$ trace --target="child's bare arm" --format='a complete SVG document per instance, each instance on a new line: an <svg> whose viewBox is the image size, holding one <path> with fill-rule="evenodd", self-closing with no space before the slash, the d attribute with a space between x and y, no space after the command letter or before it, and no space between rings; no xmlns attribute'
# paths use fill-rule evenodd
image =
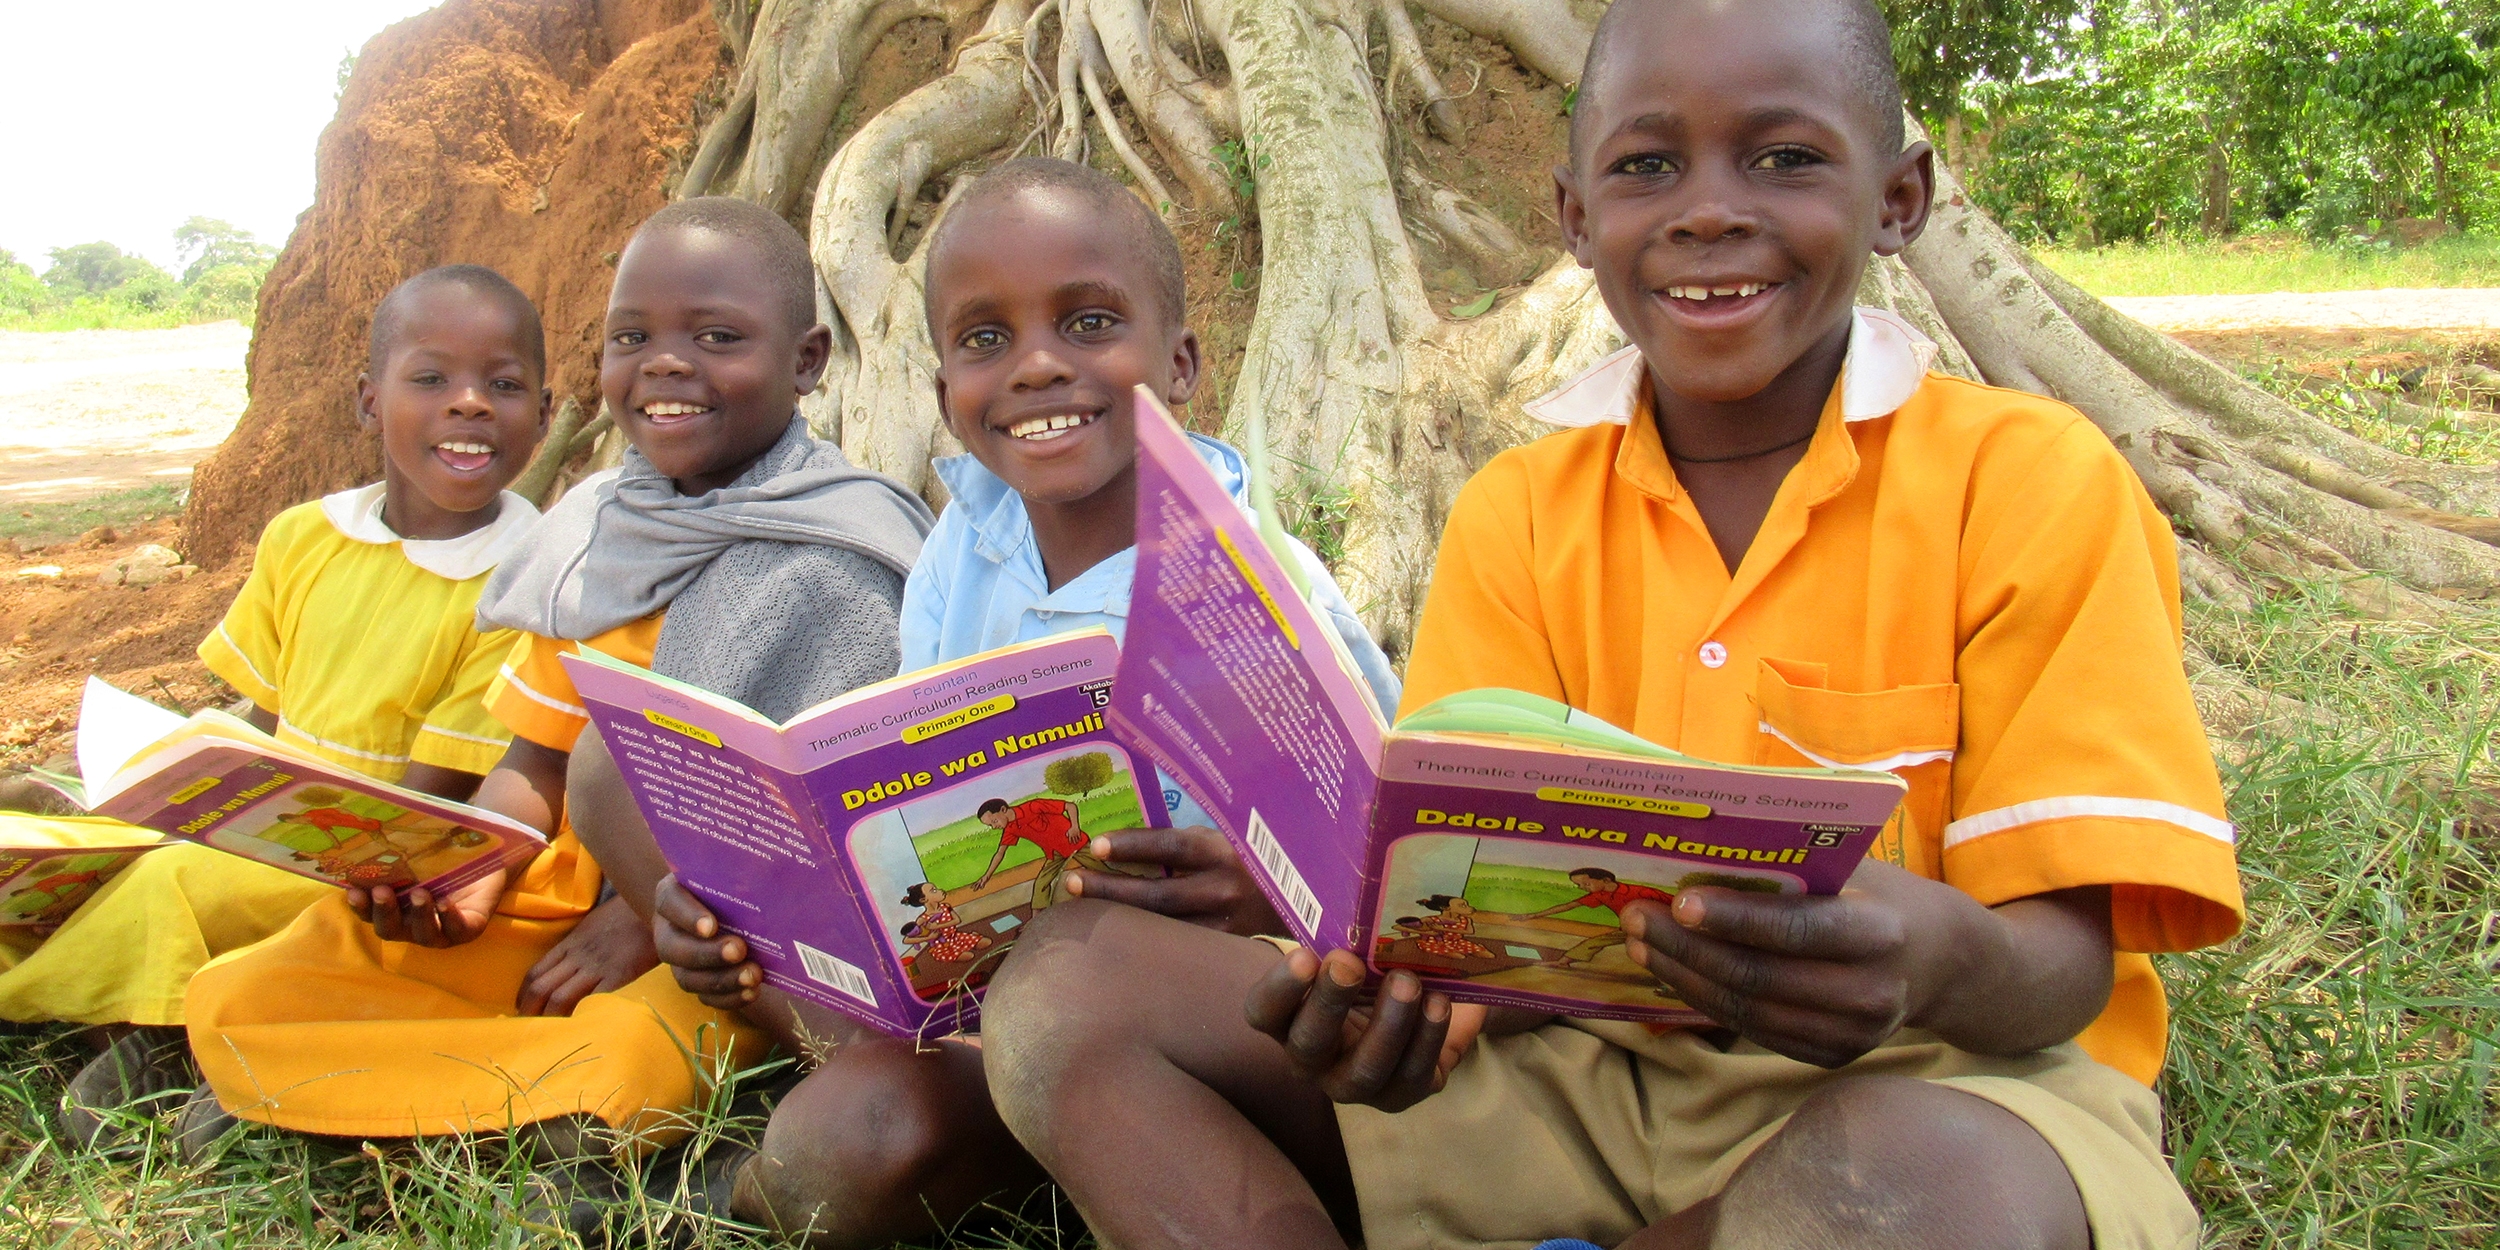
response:
<svg viewBox="0 0 2500 1250"><path fill-rule="evenodd" d="M2023 1054L2073 1038L2106 1006L2112 975L2108 889L2101 887L2061 891L1986 907L1956 888L1869 860L1837 896L1772 896L1705 887L1682 891L1672 908L1652 902L1632 903L1625 917L1629 953L1694 1008L1773 1051L1827 1067L1846 1065L1905 1027L1927 1030L1960 1049L1987 1054Z"/></svg>
<svg viewBox="0 0 2500 1250"><path fill-rule="evenodd" d="M565 797L572 814L572 827L617 893L647 926L652 913L652 892L659 879L670 872L644 817L595 726L584 730L567 765Z"/></svg>
<svg viewBox="0 0 2500 1250"><path fill-rule="evenodd" d="M480 774L433 764L413 763L399 783L405 788L457 802L469 802L485 780Z"/></svg>
<svg viewBox="0 0 2500 1250"><path fill-rule="evenodd" d="M1088 850L1105 863L1128 863L1163 867L1168 876L1142 877L1079 870L1068 874L1070 894L1125 904L1239 935L1283 934L1282 922L1250 877L1229 843L1214 829L1200 826L1175 829L1138 829L1095 835Z"/></svg>

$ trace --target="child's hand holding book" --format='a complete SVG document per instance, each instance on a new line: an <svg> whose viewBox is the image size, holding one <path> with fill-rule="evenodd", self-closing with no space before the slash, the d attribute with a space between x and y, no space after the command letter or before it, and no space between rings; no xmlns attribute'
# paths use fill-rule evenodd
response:
<svg viewBox="0 0 2500 1250"><path fill-rule="evenodd" d="M1420 979L1403 970L1384 977L1373 1003L1364 1006L1366 971L1360 958L1342 949L1319 958L1308 947L1296 947L1253 987L1245 1008L1250 1025L1283 1043L1289 1062L1334 1102L1364 1104L1395 1113L1441 1090L1449 1074L1484 1030L1489 1009L1481 1004L1454 1003L1443 993L1425 990Z"/></svg>
<svg viewBox="0 0 2500 1250"><path fill-rule="evenodd" d="M1655 975L1676 998L1769 1050L1805 1062L1836 1069L1869 1052L1903 1028L1922 1028L1967 1051L2005 1055L2028 1053L2079 1033L2105 1007L2112 978L2107 889L2064 891L1988 908L1956 888L1872 858L1860 864L1844 889L1835 895L1770 895L1703 885L1685 889L1671 906L1645 900L1628 905L1623 918L1627 954Z"/></svg>
<svg viewBox="0 0 2500 1250"><path fill-rule="evenodd" d="M1071 873L1070 894L1125 904L1239 936L1284 934L1284 924L1251 877L1229 842L1214 828L1197 827L1123 830L1095 836L1087 850L1105 864L1162 867L1165 875L1150 877L1083 871Z"/></svg>
<svg viewBox="0 0 2500 1250"><path fill-rule="evenodd" d="M390 886L350 887L346 890L347 903L359 918L371 924L380 939L440 948L462 945L482 934L501 898L508 874L501 869L439 898L421 886L396 892Z"/></svg>

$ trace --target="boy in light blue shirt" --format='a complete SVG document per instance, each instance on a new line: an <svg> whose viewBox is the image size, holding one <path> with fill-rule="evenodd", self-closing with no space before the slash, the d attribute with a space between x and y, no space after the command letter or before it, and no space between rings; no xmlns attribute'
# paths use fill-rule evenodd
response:
<svg viewBox="0 0 2500 1250"><path fill-rule="evenodd" d="M952 500L941 515L906 583L901 615L902 672L1076 629L1100 626L1124 638L1136 553L1132 544L1050 589L1035 530L1022 496L970 453L939 460L935 467ZM1299 541L1291 542L1309 578L1312 605L1334 626L1385 718L1394 718L1401 682L1320 559ZM1248 508L1248 470L1240 451L1218 440L1190 433L1192 446L1236 501ZM1205 810L1169 777L1162 778L1163 798L1176 828L1211 824Z"/></svg>
<svg viewBox="0 0 2500 1250"><path fill-rule="evenodd" d="M906 670L1091 625L1124 635L1135 559L1136 465L1132 395L1139 384L1179 409L1201 379L1199 340L1185 327L1181 259L1173 236L1133 193L1096 171L1062 161L1018 159L996 168L961 193L928 246L927 313L937 353L940 409L968 453L937 465L952 497L907 581L899 626ZM1019 1197L1045 1178L993 1110L977 1038L899 1039L869 1033L832 1012L769 990L743 944L668 877L654 891L654 943L683 988L772 1029L831 1042L818 1068L783 1093L756 1151L714 1146L698 1167L705 1204L821 1243L871 1246L948 1229L993 1196ZM1153 877L1101 871L1073 855L1056 888L1072 896L1119 902L1237 934L1281 934L1281 922L1201 807L1164 780L1173 828L1095 833L1085 850L1098 863L1163 870ZM1335 625L1385 716L1396 709L1400 684L1317 557L1296 543L1319 607ZM1247 475L1239 452L1209 438L1193 444L1240 501Z"/></svg>

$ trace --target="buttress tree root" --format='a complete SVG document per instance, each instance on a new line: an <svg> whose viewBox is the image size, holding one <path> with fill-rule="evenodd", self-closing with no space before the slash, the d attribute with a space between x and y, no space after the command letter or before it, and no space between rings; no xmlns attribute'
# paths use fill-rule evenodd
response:
<svg viewBox="0 0 2500 1250"><path fill-rule="evenodd" d="M1452 184L1417 157L1424 145L1463 143L1466 126L1451 102L1470 67L1433 63L1418 22L1445 22L1506 51L1522 69L1562 85L1577 77L1595 6L1564 0L767 0L715 0L737 62L734 90L702 139L678 193L737 193L789 213L803 203L838 351L827 385L805 408L812 423L857 459L936 495L929 457L952 449L935 409L918 274L927 223L961 179L1014 154L1049 153L1119 169L1174 222L1217 222L1256 235L1256 311L1220 418L1227 429L1260 411L1287 477L1280 490L1393 656L1409 641L1440 525L1456 489L1489 455L1540 432L1518 407L1622 343L1586 272L1529 245L1483 205L1486 189ZM2464 535L2500 506L2500 474L2406 457L2347 435L2109 308L2037 264L1943 173L1935 221L1903 258L1870 266L1863 297L1903 314L1941 344L1940 368L2072 402L2110 436L2178 527L2191 594L2244 603L2259 583L2341 578L2385 612L2419 613L2500 591L2500 550ZM938 18L952 31L952 57L938 76L838 137L833 121L880 40L912 18ZM1424 246L1519 274L1491 310L1466 318L1435 311L1418 256Z"/></svg>

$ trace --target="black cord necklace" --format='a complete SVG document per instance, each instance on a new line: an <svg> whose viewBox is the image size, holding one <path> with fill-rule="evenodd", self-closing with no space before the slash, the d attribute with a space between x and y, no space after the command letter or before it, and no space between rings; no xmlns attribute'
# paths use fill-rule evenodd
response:
<svg viewBox="0 0 2500 1250"><path fill-rule="evenodd" d="M1808 429L1804 434L1777 445L1727 456L1705 457L1690 457L1674 452L1671 447L1664 448L1672 461L1688 464L1707 464L1726 463L1756 458L1791 448L1812 438L1819 427L1819 421L1817 427ZM1663 428L1660 441L1665 444Z"/></svg>

